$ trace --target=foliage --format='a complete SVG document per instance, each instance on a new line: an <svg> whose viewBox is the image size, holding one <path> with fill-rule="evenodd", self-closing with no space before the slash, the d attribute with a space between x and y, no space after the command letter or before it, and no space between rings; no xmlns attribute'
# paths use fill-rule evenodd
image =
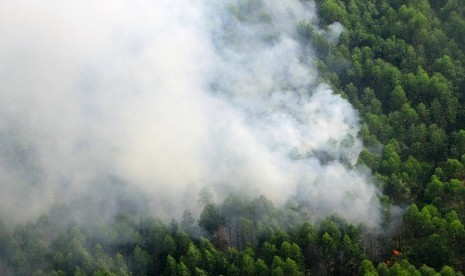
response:
<svg viewBox="0 0 465 276"><path fill-rule="evenodd" d="M389 259L390 265L378 267L378 273L366 261L362 262L361 274L406 274L435 274L431 269L447 274L450 267L461 271L465 270L463 233L465 172L464 168L465 100L464 48L465 12L463 1L450 0L438 1L419 0L405 1L318 0L319 15L323 18L322 27L335 21L343 23L345 29L338 44L328 44L317 62L324 78L331 83L336 92L346 97L360 112L362 123L360 135L367 147L360 155L358 165L370 167L382 185L384 194L389 202L400 205L408 205L401 224L392 241L402 252L402 260L392 260L390 254L385 254L385 258ZM331 65L332 59L328 53L342 57L351 63L348 69L340 70ZM412 268L411 264L420 268L420 272ZM336 80L331 75L335 73L339 76Z"/></svg>

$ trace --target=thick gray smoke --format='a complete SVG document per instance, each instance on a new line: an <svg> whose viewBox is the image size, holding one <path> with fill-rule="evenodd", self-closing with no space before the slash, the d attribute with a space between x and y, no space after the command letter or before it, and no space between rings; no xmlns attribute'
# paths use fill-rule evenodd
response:
<svg viewBox="0 0 465 276"><path fill-rule="evenodd" d="M329 86L319 82L309 45L300 45L296 29L298 21L316 22L314 2L293 0L278 1L264 0L215 1L211 0L161 0L41 1L5 0L0 2L0 201L1 217L19 222L45 211L53 202L93 201L104 202L107 210L123 203L120 195L149 203L152 214L162 216L179 215L185 209L197 208L198 191L207 186L219 201L230 192L240 192L252 197L262 194L280 204L290 197L303 201L316 216L337 212L351 221L376 225L379 215L376 188L367 182L367 176L348 168L355 162L362 146L356 135L359 127L357 113L348 102L332 92ZM336 24L329 27L328 39L336 43L343 26Z"/></svg>

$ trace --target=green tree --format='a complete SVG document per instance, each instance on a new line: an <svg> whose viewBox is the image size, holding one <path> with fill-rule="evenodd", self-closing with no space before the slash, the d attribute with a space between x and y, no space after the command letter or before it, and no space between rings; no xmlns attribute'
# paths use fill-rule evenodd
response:
<svg viewBox="0 0 465 276"><path fill-rule="evenodd" d="M177 275L182 276L190 276L191 274L187 266L181 261L180 261L177 268Z"/></svg>
<svg viewBox="0 0 465 276"><path fill-rule="evenodd" d="M196 267L200 264L202 257L201 253L195 245L194 243L190 243L187 251L183 257L182 256L181 261L189 270L190 271L194 271Z"/></svg>
<svg viewBox="0 0 465 276"><path fill-rule="evenodd" d="M245 253L242 258L241 267L241 275L254 275L255 271L255 264L253 258L249 255Z"/></svg>
<svg viewBox="0 0 465 276"><path fill-rule="evenodd" d="M260 258L255 262L254 275L260 276L264 276L268 275L269 271L268 267L265 262L261 259Z"/></svg>
<svg viewBox="0 0 465 276"><path fill-rule="evenodd" d="M367 276L377 276L378 274L371 261L367 259L366 259L362 261L362 262L359 269L360 275Z"/></svg>
<svg viewBox="0 0 465 276"><path fill-rule="evenodd" d="M148 275L149 266L151 265L151 256L145 251L138 246L134 249L131 262L131 271L136 275Z"/></svg>
<svg viewBox="0 0 465 276"><path fill-rule="evenodd" d="M176 276L177 270L177 263L175 259L170 255L168 255L167 260L167 261L164 273L165 276Z"/></svg>
<svg viewBox="0 0 465 276"><path fill-rule="evenodd" d="M207 205L206 205L202 212L200 216L199 222L199 226L203 227L209 234L210 236L214 236L212 235L217 232L220 227L221 226L225 224L225 219L222 215L219 207L214 204L209 204Z"/></svg>

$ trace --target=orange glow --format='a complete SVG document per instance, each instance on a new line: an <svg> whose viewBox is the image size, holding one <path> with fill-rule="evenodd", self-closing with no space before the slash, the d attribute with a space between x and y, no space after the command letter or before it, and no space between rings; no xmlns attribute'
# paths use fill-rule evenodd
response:
<svg viewBox="0 0 465 276"><path fill-rule="evenodd" d="M393 250L393 254L397 256L397 254L398 256L400 252L397 250Z"/></svg>

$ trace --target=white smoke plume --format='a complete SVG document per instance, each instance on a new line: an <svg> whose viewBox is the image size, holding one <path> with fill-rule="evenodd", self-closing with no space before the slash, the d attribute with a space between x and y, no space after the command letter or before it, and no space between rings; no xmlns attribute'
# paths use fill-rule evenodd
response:
<svg viewBox="0 0 465 276"><path fill-rule="evenodd" d="M310 1L232 0L219 1L201 0L159 0L41 1L5 0L0 2L0 180L0 217L20 222L45 211L53 202L93 201L104 202L102 209L111 209L121 203L121 195L149 203L151 213L162 217L177 216L185 209L197 208L198 191L207 186L219 201L230 192L240 192L252 197L262 194L280 204L292 196L305 203L316 216L337 212L351 221L376 225L379 215L376 188L367 181L367 176L347 167L355 162L363 145L356 136L359 127L357 113L348 102L332 92L328 86L319 82L310 47L299 43L296 27L299 21L317 22L314 3ZM330 40L338 41L333 31Z"/></svg>

